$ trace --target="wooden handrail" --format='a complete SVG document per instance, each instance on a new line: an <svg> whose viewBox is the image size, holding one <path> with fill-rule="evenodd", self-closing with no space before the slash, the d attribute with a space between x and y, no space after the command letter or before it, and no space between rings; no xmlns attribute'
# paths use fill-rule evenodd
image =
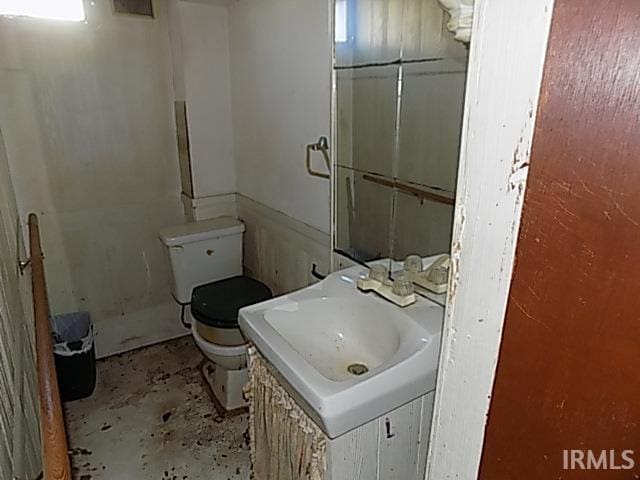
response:
<svg viewBox="0 0 640 480"><path fill-rule="evenodd" d="M388 179L367 174L363 174L363 179L367 181L391 188L395 188L405 193L416 196L418 198L449 205L455 205L455 197L449 196L429 190L404 183L394 179Z"/></svg>
<svg viewBox="0 0 640 480"><path fill-rule="evenodd" d="M29 230L29 239L32 273L33 306L34 310L37 365L37 375L39 388L41 437L43 456L43 480L71 480L71 471L68 450L68 445L58 384L53 353L52 339L49 319L50 315L39 230L38 219L36 215L31 213L28 220Z"/></svg>

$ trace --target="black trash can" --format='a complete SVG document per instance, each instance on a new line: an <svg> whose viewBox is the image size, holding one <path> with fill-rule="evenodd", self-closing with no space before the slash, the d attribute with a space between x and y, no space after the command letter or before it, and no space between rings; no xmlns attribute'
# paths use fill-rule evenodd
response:
<svg viewBox="0 0 640 480"><path fill-rule="evenodd" d="M51 326L53 337L56 369L61 396L63 401L72 401L88 397L93 393L96 383L96 364L93 329L89 312L72 312L51 317Z"/></svg>

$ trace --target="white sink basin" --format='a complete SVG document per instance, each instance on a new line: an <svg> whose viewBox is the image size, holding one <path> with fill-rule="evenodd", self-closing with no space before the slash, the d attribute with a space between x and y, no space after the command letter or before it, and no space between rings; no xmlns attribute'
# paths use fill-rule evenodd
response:
<svg viewBox="0 0 640 480"><path fill-rule="evenodd" d="M355 364L363 365L369 370L374 370L394 356L401 347L420 348L420 339L424 334L417 324L404 315L396 315L396 308L390 305L380 305L363 295L352 297L324 297L278 306L264 313L265 320L288 344L326 379L338 382L352 380L355 376L347 370L349 366Z"/></svg>
<svg viewBox="0 0 640 480"><path fill-rule="evenodd" d="M331 275L320 283L288 295L242 309L240 313L240 325L244 333L275 368L287 389L330 438L335 438L434 389L437 366L443 310L439 305L422 298L410 307L400 308L372 294L365 294L357 290L355 284L358 277L367 274L364 267L354 267Z"/></svg>

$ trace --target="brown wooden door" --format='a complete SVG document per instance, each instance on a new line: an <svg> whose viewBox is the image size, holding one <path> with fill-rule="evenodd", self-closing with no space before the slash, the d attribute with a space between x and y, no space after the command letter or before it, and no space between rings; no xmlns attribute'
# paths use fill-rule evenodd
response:
<svg viewBox="0 0 640 480"><path fill-rule="evenodd" d="M523 479L640 479L640 0L557 0L553 19L513 277L480 472L482 480ZM630 469L590 470L564 469L564 450L592 450L594 455L614 449L614 466L631 466L622 456L623 450L634 450L635 467ZM582 464L589 467L586 455Z"/></svg>

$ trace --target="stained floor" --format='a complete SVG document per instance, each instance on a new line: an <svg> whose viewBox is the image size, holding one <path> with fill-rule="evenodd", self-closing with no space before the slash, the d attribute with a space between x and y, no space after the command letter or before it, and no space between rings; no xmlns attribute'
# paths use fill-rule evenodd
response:
<svg viewBox="0 0 640 480"><path fill-rule="evenodd" d="M200 369L204 358L189 337L180 339L102 360L98 362L98 385L92 397L66 404L66 415L74 476L75 480L221 480L249 479L249 451L246 435L248 417L246 413L223 419L216 413L209 388L203 381Z"/></svg>

